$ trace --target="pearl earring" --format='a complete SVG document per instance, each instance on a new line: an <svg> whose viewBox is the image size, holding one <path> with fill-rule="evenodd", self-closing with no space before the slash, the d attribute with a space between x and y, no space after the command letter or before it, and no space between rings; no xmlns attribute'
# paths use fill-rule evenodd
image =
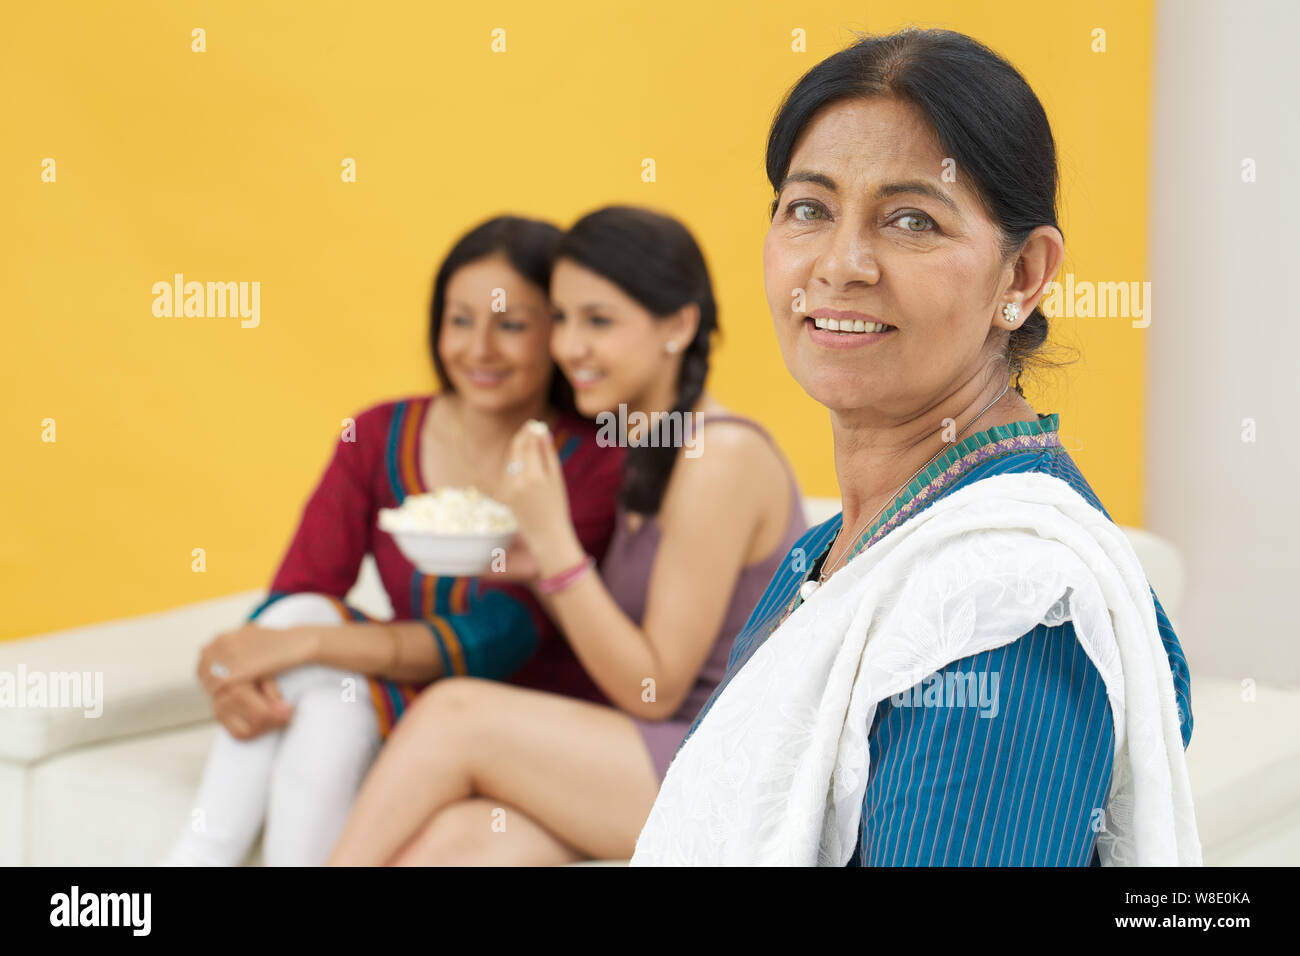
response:
<svg viewBox="0 0 1300 956"><path fill-rule="evenodd" d="M678 351L679 346L676 341L668 341L665 347L667 353L674 354Z"/></svg>
<svg viewBox="0 0 1300 956"><path fill-rule="evenodd" d="M1018 319L1020 307L1015 302L1004 305L1003 312L1004 319L1010 324L1014 324Z"/></svg>

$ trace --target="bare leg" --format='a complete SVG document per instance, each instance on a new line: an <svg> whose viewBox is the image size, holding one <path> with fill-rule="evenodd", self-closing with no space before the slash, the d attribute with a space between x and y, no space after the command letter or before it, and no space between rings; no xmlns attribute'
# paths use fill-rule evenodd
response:
<svg viewBox="0 0 1300 956"><path fill-rule="evenodd" d="M521 811L500 801L484 798L472 798L454 803L437 813L416 836L390 863L395 866L543 866L567 864L584 860L584 855L565 844Z"/></svg>
<svg viewBox="0 0 1300 956"><path fill-rule="evenodd" d="M618 858L630 856L656 796L659 782L649 753L632 720L618 710L561 696L473 678L459 677L441 679L424 692L398 724L365 782L330 862L336 865L379 865L394 858L442 809L476 795L517 808L561 842L587 857Z"/></svg>

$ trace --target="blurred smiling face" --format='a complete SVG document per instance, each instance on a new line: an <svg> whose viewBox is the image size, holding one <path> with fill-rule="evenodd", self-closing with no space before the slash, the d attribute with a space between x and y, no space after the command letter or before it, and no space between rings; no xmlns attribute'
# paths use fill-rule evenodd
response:
<svg viewBox="0 0 1300 956"><path fill-rule="evenodd" d="M663 370L666 344L674 330L671 323L660 321L614 283L595 272L563 258L554 267L550 292L557 316L550 348L554 359L573 386L576 405L584 416L593 417L601 411L614 410L621 402L637 408Z"/></svg>
<svg viewBox="0 0 1300 956"><path fill-rule="evenodd" d="M956 182L943 182L945 155L917 109L891 98L836 102L821 109L804 128L794 150L764 248L765 285L780 348L789 371L811 397L831 409L845 411L867 407L905 418L930 408L979 371L1000 345L991 332L999 312L998 291L1011 275L1012 264L1003 265L997 229L963 181L962 169L954 170ZM797 312L795 290L804 290L803 311Z"/></svg>
<svg viewBox="0 0 1300 956"><path fill-rule="evenodd" d="M490 256L458 268L447 283L443 318L439 335L438 352L454 390L468 403L483 410L502 410L534 401L547 391L554 369L548 352L552 321L550 305L546 293L517 273L503 256ZM505 311L493 312L493 304L501 299L496 290L503 291Z"/></svg>

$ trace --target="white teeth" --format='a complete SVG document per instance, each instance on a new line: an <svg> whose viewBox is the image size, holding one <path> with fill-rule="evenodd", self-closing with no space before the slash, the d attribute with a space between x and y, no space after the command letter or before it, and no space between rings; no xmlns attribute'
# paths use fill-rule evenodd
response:
<svg viewBox="0 0 1300 956"><path fill-rule="evenodd" d="M882 332L890 327L882 323L869 323L862 320L851 320L847 319L839 320L829 318L815 317L814 322L816 328L832 331L857 333L866 332Z"/></svg>
<svg viewBox="0 0 1300 956"><path fill-rule="evenodd" d="M573 373L573 378L578 381L588 382L599 378L601 373L587 370L575 370Z"/></svg>

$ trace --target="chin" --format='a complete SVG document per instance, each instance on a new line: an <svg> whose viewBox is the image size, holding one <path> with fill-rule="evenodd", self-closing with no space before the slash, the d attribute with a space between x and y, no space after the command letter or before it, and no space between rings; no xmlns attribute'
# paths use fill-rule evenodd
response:
<svg viewBox="0 0 1300 956"><path fill-rule="evenodd" d="M501 412L512 408L527 400L527 396L518 395L512 390L479 389L469 385L459 393L467 403L484 412Z"/></svg>
<svg viewBox="0 0 1300 956"><path fill-rule="evenodd" d="M593 419L602 412L610 410L611 406L606 400L604 396L575 391L575 404L580 414L584 417Z"/></svg>
<svg viewBox="0 0 1300 956"><path fill-rule="evenodd" d="M581 415L585 417L594 419L599 413L607 411L616 411L620 400L616 390L607 379L603 379L596 386L583 389L573 388L575 405Z"/></svg>
<svg viewBox="0 0 1300 956"><path fill-rule="evenodd" d="M814 376L811 381L800 380L799 384L812 399L829 410L844 411L860 408L873 404L873 400L878 397L865 392L860 382L848 382L841 377L836 380L828 380L823 377Z"/></svg>

